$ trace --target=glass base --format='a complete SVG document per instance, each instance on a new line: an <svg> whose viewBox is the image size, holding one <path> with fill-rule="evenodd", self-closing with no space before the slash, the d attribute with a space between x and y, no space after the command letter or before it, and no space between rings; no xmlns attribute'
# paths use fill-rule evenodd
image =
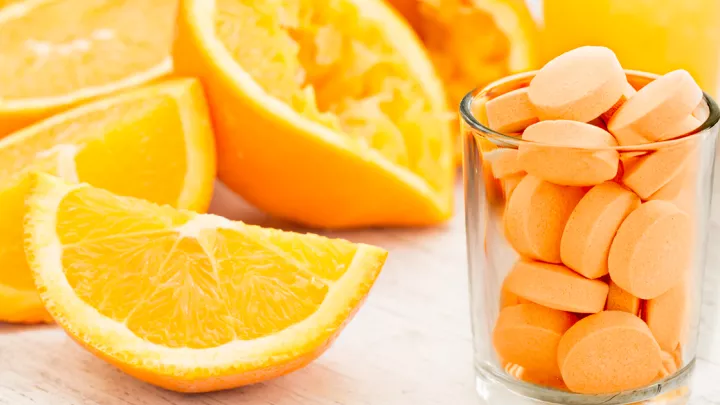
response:
<svg viewBox="0 0 720 405"><path fill-rule="evenodd" d="M690 396L689 381L695 366L694 360L681 370L668 378L639 389L608 395L586 395L567 392L535 385L514 379L503 372L498 372L494 366L488 365L476 365L476 390L484 405L621 405L686 405Z"/></svg>

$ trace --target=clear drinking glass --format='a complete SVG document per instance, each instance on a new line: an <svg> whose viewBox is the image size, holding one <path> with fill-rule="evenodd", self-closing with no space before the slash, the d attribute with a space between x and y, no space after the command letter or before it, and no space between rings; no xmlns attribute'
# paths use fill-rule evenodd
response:
<svg viewBox="0 0 720 405"><path fill-rule="evenodd" d="M712 176L720 112L714 100L706 94L704 100L703 125L692 134L675 140L642 145L610 148L603 150L583 150L544 145L555 153L571 153L563 156L583 156L599 153L619 153L618 173L613 181L621 182L625 168L645 156L667 156L680 148L691 147L693 155L684 164L683 197L670 200L691 217L691 261L685 298L681 304L687 307L680 344L673 354L678 370L643 387L627 391L593 395L573 393L555 382L543 381L543 375L527 378L517 365L504 363L497 355L493 342L493 332L501 307L503 281L520 257L506 237L503 221L508 199L514 187L523 177L522 173L499 178L493 174L492 163L501 149L517 149L521 147L539 147L510 134L500 134L488 128L485 113L485 103L494 97L528 85L535 73L527 72L494 82L482 90L470 92L463 100L460 107L464 148L464 181L467 242L476 381L478 394L488 405L573 404L667 404L685 404L689 395L689 381L695 361L705 258L710 199L712 191ZM628 80L637 90L654 79L654 75L627 70ZM646 301L641 301L639 316L646 317ZM609 277L605 276L599 279L609 283Z"/></svg>

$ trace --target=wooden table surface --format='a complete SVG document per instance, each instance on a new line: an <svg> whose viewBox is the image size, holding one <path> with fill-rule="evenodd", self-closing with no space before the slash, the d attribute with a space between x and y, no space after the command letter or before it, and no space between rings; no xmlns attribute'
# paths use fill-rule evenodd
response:
<svg viewBox="0 0 720 405"><path fill-rule="evenodd" d="M245 404L274 405L476 405L481 404L475 393L468 305L464 228L461 195L458 188L457 215L444 227L420 230L376 230L326 233L330 235L383 246L391 252L387 264L365 305L331 349L311 365L290 375L262 384L229 391L198 395L182 395L162 390L131 378L81 349L54 326L23 327L0 324L0 404L16 405L37 404L61 405L92 404L152 405L159 404L241 405ZM692 405L720 405L720 364L700 359L695 375ZM229 203L225 197L213 208L216 212L258 223L277 226L263 217Z"/></svg>

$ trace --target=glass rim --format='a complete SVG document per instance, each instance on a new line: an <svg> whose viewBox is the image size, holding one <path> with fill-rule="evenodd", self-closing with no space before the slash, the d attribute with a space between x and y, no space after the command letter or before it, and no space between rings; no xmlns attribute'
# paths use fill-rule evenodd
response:
<svg viewBox="0 0 720 405"><path fill-rule="evenodd" d="M502 146L517 147L522 144L542 145L549 147L586 150L615 150L619 152L644 151L655 150L665 147L672 147L690 139L715 126L720 120L720 108L712 97L703 91L703 97L709 109L709 113L707 118L700 127L688 134L673 139L636 145L598 147L596 148L572 147L534 142L511 136L491 129L480 122L472 112L472 106L474 99L490 91L499 85L535 76L539 70L534 70L507 76L501 79L494 81L482 88L478 87L467 93L460 102L459 113L465 124L469 125L473 130L487 135L490 140ZM654 80L661 75L638 71L625 69L626 76Z"/></svg>

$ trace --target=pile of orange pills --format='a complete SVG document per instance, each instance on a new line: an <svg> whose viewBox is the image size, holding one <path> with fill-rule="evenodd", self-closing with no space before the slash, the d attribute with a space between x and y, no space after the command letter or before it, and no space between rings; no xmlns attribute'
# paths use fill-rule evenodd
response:
<svg viewBox="0 0 720 405"><path fill-rule="evenodd" d="M500 313L493 331L493 345L506 371L514 377L537 384L584 394L614 393L642 387L676 372L682 366L681 349L688 322L688 286L690 282L694 243L697 140L688 135L702 125L703 92L685 70L671 72L638 89L632 87L614 53L607 48L586 46L570 51L547 63L527 86L493 98L486 103L487 123L493 130L523 138L517 149L494 150L489 166L494 178L502 182L507 200L503 218L505 238L520 257L502 282ZM619 148L640 145L634 152Z"/></svg>

